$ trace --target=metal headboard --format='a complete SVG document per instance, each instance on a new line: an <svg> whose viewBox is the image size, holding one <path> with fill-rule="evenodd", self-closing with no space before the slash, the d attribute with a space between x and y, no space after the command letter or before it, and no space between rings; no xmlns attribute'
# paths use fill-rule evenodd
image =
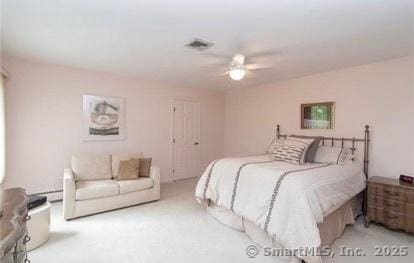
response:
<svg viewBox="0 0 414 263"><path fill-rule="evenodd" d="M340 145L343 149L345 142L352 142L352 154L354 154L356 150L356 143L364 143L364 151L363 168L366 179L368 179L369 163L369 156L370 134L369 125L365 125L364 137L363 139L359 138L348 138L340 137L342 138L335 137L313 136L309 137L322 137L322 145L330 144L330 146L335 147L335 142L340 142ZM367 198L367 193L366 188L363 193L363 214L366 218ZM276 131L276 135L277 139L285 138L289 135L281 134L280 127L278 123Z"/></svg>

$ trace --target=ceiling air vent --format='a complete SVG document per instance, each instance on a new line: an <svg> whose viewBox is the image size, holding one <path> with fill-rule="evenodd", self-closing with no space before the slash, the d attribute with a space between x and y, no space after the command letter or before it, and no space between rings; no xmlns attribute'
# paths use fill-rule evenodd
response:
<svg viewBox="0 0 414 263"><path fill-rule="evenodd" d="M193 41L186 45L188 47L195 49L199 51L203 51L209 48L214 45L213 43L200 39L195 38Z"/></svg>

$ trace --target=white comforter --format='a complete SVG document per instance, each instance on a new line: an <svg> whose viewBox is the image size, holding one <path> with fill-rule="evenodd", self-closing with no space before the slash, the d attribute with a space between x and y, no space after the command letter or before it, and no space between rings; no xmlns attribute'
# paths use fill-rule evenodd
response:
<svg viewBox="0 0 414 263"><path fill-rule="evenodd" d="M321 242L317 224L323 222L323 217L343 204L365 188L365 177L359 165L352 163L343 166L334 164L312 164L296 165L278 161L273 161L269 155L258 155L255 156L219 159L210 164L199 180L196 189L196 196L199 203L208 205L209 200L220 206L230 209L236 214L253 222L265 231L285 248L296 249L307 247L319 247Z"/></svg>

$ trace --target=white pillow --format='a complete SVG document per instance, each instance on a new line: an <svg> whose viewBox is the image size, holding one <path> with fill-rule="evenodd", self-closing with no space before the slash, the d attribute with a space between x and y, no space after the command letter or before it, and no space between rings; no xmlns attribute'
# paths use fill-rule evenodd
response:
<svg viewBox="0 0 414 263"><path fill-rule="evenodd" d="M336 147L324 146L319 146L315 156L314 162L319 163L333 163L341 165L345 164L346 160L352 158L352 150L349 148Z"/></svg>
<svg viewBox="0 0 414 263"><path fill-rule="evenodd" d="M300 163L303 164L305 161L305 157L310 145L314 142L315 139L311 138L307 139L308 138L299 138L295 137L287 136L284 142L284 143L288 145L292 145L305 148L302 154Z"/></svg>

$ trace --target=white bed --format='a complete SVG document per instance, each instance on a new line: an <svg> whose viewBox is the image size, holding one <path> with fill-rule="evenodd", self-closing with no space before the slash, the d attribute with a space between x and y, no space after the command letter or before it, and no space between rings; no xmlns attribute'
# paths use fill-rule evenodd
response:
<svg viewBox="0 0 414 263"><path fill-rule="evenodd" d="M322 246L321 240L320 227L330 215L341 214L341 225L353 223L355 215L352 211L350 200L360 193L365 187L365 177L362 167L357 163L350 161L343 165L328 163L321 164L316 163L299 165L273 160L270 154L252 156L220 159L210 164L199 180L196 189L196 197L199 203L206 205L210 214L228 226L247 233L253 241L263 246L283 247L288 249L315 248ZM313 255L299 255L298 257L308 262L321 262L321 257ZM298 260L298 258L286 258L290 261Z"/></svg>

